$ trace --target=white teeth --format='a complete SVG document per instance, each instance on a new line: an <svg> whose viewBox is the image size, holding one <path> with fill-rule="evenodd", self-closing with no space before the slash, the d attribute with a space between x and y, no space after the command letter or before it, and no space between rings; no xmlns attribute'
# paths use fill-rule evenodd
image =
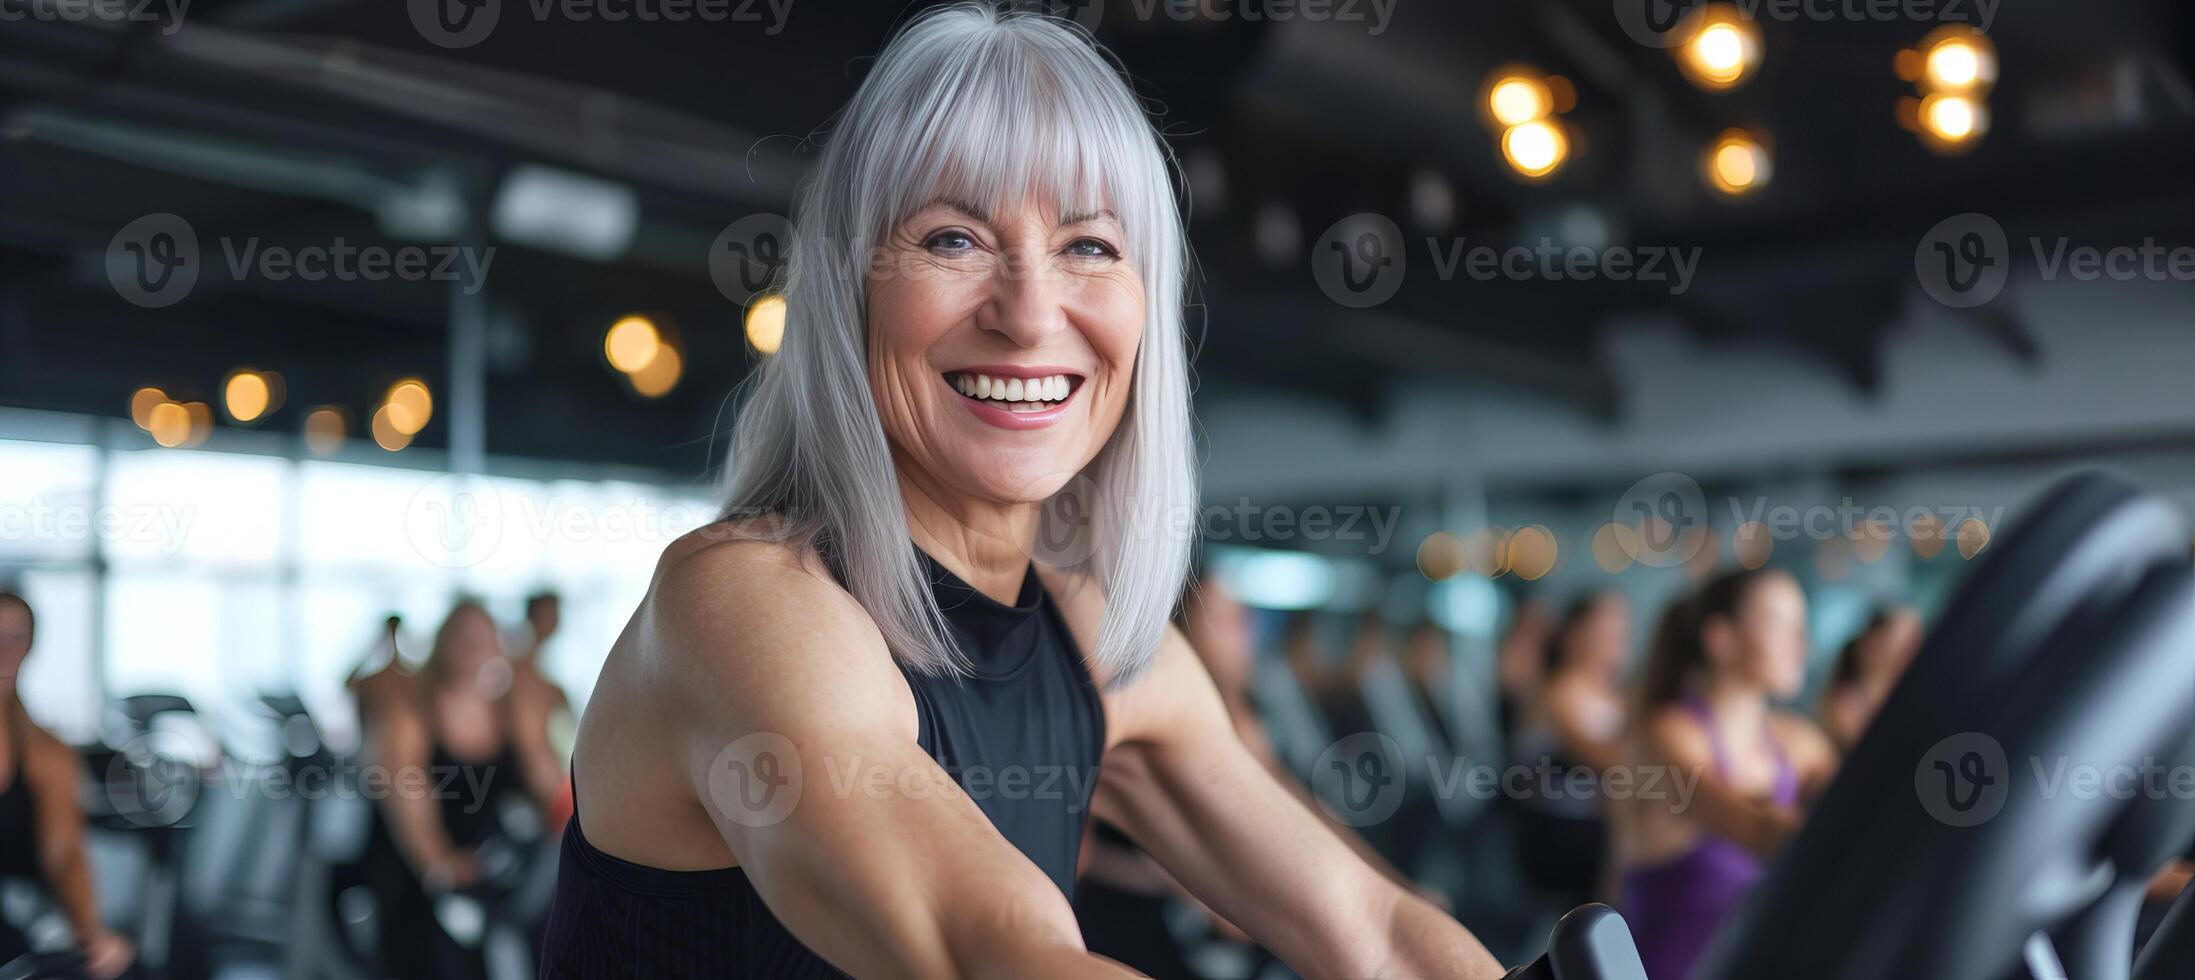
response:
<svg viewBox="0 0 2195 980"><path fill-rule="evenodd" d="M1052 403L1065 400L1072 392L1072 384L1065 375L1054 375L1037 378L996 378L986 375L965 372L952 375L952 383L959 392L970 397L1000 403L1009 410L1020 412L1038 411Z"/></svg>

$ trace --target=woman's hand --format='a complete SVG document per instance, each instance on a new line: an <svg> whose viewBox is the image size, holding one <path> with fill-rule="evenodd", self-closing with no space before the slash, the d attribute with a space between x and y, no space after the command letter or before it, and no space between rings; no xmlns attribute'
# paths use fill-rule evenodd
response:
<svg viewBox="0 0 2195 980"><path fill-rule="evenodd" d="M134 959L134 947L125 937L102 926L82 938L86 973L99 980L111 980L129 967Z"/></svg>

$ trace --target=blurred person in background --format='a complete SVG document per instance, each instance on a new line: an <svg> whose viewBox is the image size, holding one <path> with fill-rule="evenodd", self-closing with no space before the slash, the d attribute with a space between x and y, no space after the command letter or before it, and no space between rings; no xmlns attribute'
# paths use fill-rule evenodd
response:
<svg viewBox="0 0 2195 980"><path fill-rule="evenodd" d="M494 621L478 602L465 600L454 608L437 633L429 657L409 686L393 696L370 701L372 761L390 774L389 791L380 795L368 856L378 910L381 972L408 978L465 978L485 975L480 953L447 934L434 914L434 897L474 885L483 875L478 847L502 833L500 804L506 796L527 793L519 750L505 727L513 675Z"/></svg>
<svg viewBox="0 0 2195 980"><path fill-rule="evenodd" d="M1626 761L1623 745L1626 715L1622 682L1630 651L1630 605L1619 592L1603 591L1574 600L1548 635L1541 656L1539 695L1524 714L1511 746L1511 765L1552 773L1552 779L1535 779L1534 791L1516 800L1520 863L1534 888L1564 910L1588 902L1604 889L1608 827L1602 796L1597 790L1599 776Z"/></svg>
<svg viewBox="0 0 2195 980"><path fill-rule="evenodd" d="M558 632L562 602L555 592L539 592L526 600L526 625L505 646L511 662L511 686L507 702L508 734L519 757L528 792L535 799L545 801L550 831L558 830L571 811L567 761L574 720L568 695L547 675L544 653Z"/></svg>
<svg viewBox="0 0 2195 980"><path fill-rule="evenodd" d="M1806 598L1796 578L1778 569L1724 572L1668 611L1658 627L1641 680L1641 706L1632 744L1633 792L1627 804L1614 807L1617 856L1623 867L1621 912L1628 918L1649 976L1662 980L1688 978L1715 929L1763 873L1763 863L1795 833L1802 820L1801 806L1825 786L1838 762L1833 744L1807 717L1775 706L1800 692L1808 647Z"/></svg>
<svg viewBox="0 0 2195 980"><path fill-rule="evenodd" d="M1528 599L1521 605L1497 652L1499 703L1499 726L1504 738L1513 742L1534 705L1538 703L1540 685L1544 679L1547 644L1555 623L1543 604L1537 599Z"/></svg>
<svg viewBox="0 0 2195 980"><path fill-rule="evenodd" d="M1816 710L1828 735L1842 752L1850 752L1880 709L1922 643L1923 629L1919 613L1906 605L1878 609L1863 628L1842 649Z"/></svg>
<svg viewBox="0 0 2195 980"><path fill-rule="evenodd" d="M363 726L368 714L367 704L387 696L400 696L408 690L416 672L416 665L405 658L401 616L392 613L386 617L373 643L346 680L345 686L359 702L360 721Z"/></svg>
<svg viewBox="0 0 2195 980"><path fill-rule="evenodd" d="M84 970L97 978L115 977L130 966L134 953L131 943L99 920L91 866L84 839L84 818L78 802L81 765L75 752L31 720L18 695L17 680L35 639L35 617L29 602L13 592L0 592L0 878L25 880L37 886L64 913L84 958ZM33 952L26 937L4 919L0 919L0 968Z"/></svg>

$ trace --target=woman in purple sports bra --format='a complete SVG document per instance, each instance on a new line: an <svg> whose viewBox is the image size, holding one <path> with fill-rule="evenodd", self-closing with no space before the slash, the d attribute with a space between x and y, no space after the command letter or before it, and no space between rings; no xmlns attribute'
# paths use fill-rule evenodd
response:
<svg viewBox="0 0 2195 980"><path fill-rule="evenodd" d="M1806 599L1796 579L1779 570L1726 572L1671 609L1661 621L1643 676L1640 720L1631 740L1635 772L1633 798L1617 809L1616 846L1623 869L1621 904L1651 980L1688 980L1718 926L1762 874L1763 863L1800 825L1800 801L1825 783L1835 766L1835 752L1824 734L1802 715L1772 705L1799 694L1807 651Z"/></svg>

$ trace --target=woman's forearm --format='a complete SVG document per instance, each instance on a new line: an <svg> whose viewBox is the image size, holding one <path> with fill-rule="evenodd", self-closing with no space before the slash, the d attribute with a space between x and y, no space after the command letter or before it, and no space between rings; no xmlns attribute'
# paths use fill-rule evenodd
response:
<svg viewBox="0 0 2195 980"><path fill-rule="evenodd" d="M89 863L80 837L68 846L55 847L47 854L43 863L46 880L57 904L80 940L87 939L103 928L98 916Z"/></svg>
<svg viewBox="0 0 2195 980"><path fill-rule="evenodd" d="M1405 893L1396 898L1388 932L1391 955L1388 966L1377 975L1384 978L1461 978L1465 980L1498 980L1506 970L1464 926L1421 898Z"/></svg>

